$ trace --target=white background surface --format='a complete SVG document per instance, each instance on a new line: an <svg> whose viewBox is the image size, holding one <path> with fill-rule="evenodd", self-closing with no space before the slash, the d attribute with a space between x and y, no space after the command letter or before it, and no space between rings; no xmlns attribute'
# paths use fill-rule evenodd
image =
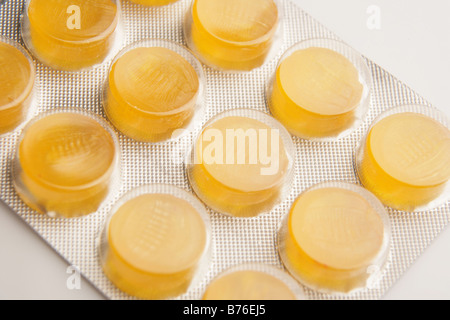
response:
<svg viewBox="0 0 450 320"><path fill-rule="evenodd" d="M446 0L315 0L293 0L314 17L359 51L392 73L450 116L450 105L448 96L450 92L450 1ZM70 276L67 272L68 265L24 223L0 202L0 299L103 299L102 295L83 280L79 290L69 290L66 284ZM447 229L386 295L384 299L450 299L450 229ZM380 7L381 21L380 30L371 30L366 26L370 16L366 10L373 5Z"/></svg>

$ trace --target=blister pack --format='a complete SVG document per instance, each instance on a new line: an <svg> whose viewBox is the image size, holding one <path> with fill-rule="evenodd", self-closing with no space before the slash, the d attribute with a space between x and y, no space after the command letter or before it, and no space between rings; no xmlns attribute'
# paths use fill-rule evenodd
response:
<svg viewBox="0 0 450 320"><path fill-rule="evenodd" d="M56 218L36 213L43 203L26 203L18 196L14 183L28 188L26 179L16 179L20 172L28 170L23 163L16 173L17 146L31 126L21 127L0 137L0 198L10 207L66 260L75 267L101 292L109 299L129 299L133 298L117 288L105 274L99 254L105 224L124 197L144 186L173 186L178 194L192 193L202 187L200 182L192 183L196 173L189 169L189 159L202 128L225 112L262 117L271 113L270 96L278 63L288 49L300 42L310 39L327 38L328 42L339 41L337 37L297 6L288 0L278 0L282 20L277 31L268 27L275 41L262 66L254 69L261 58L257 50L266 52L268 39L260 38L251 44L249 56L239 72L224 72L229 61L208 55L208 44L215 43L202 30L195 27L202 8L193 15L191 0L182 0L162 7L147 7L126 0L116 1L119 17L113 12L104 13L104 32L91 43L86 43L90 68L84 68L72 44L65 42L63 55L74 64L68 65L52 56L41 57L54 46L61 48L58 38L46 39L37 19L30 17L29 1L11 0L0 3L0 31L2 36L25 45L29 36L37 40L29 46L35 47L36 91L29 118L33 122L44 114L55 110L99 118L100 128L88 123L83 130L95 130L119 150L109 157L90 157L90 165L103 166L108 177L89 177L89 169L78 178L95 180L98 184L90 187L99 188L110 183L114 186L96 212L74 219L70 210L54 209L68 214ZM242 264L255 263L285 269L279 254L279 229L283 227L294 202L303 192L320 183L335 181L359 185L357 150L375 119L386 110L403 105L422 105L431 107L427 101L372 61L362 58L367 70L359 70L365 85L361 92L366 96L366 104L356 115L362 124L338 139L304 139L294 136L292 146L284 140L288 157L286 166L292 169L282 187L283 200L275 206L270 205L264 214L252 218L220 213L220 203L214 211L208 201L208 214L201 216L207 227L205 233L211 237L206 246L201 238L196 253L185 259L200 260L201 267L195 276L196 280L186 293L176 296L180 299L200 299L213 279L226 270ZM186 88L184 105L172 113L164 114L164 127L184 128L182 135L173 135L175 130L161 132L159 125L152 122L153 135L140 140L140 127L126 128L128 136L109 126L108 117L117 129L132 113L114 114L112 98L114 94L107 89L111 69L118 56L126 57L129 46L133 47L138 40L149 45L162 42L190 62L191 74L197 74L200 81L191 83L198 91L198 104L192 104ZM416 213L386 208L388 219L390 234L390 253L380 270L373 268L365 272L377 274L364 289L348 294L329 293L304 287L306 297L312 299L380 299L450 222L450 204L446 188L446 203ZM219 56L233 59L234 43L224 42L217 45L225 52ZM215 67L202 66L189 59L199 53ZM191 260L183 271L183 280L191 276ZM200 200L185 197L194 208ZM166 135L173 137L165 141L152 141ZM176 48L190 46L194 53ZM115 72L120 73L120 66L115 63ZM189 126L178 123L190 119ZM79 192L80 204L86 196ZM117 28L115 33L110 32L112 24ZM153 89L143 88L142 95ZM98 150L100 146L92 145L92 150ZM78 71L68 70L74 67L82 69ZM107 147L102 154L109 154ZM118 137L112 139L107 134Z"/></svg>

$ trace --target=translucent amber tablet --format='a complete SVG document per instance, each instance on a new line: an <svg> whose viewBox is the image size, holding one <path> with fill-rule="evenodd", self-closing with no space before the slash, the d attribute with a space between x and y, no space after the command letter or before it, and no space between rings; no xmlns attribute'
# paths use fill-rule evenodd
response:
<svg viewBox="0 0 450 320"><path fill-rule="evenodd" d="M281 190L286 180L289 164L289 160L282 140L278 131L259 121L251 118L234 116L222 118L204 129L195 147L198 163L194 165L191 171L191 182L199 196L209 206L217 211L239 217L251 217L270 210L281 197ZM260 153L269 155L272 159L271 164L262 157ZM267 137L266 143L260 143Z"/></svg>
<svg viewBox="0 0 450 320"><path fill-rule="evenodd" d="M129 0L132 2L143 5L148 6L162 6L170 4L179 1L177 0Z"/></svg>
<svg viewBox="0 0 450 320"><path fill-rule="evenodd" d="M203 297L203 300L296 300L296 296L284 282L269 274L257 271L245 271L238 271L224 275L213 281L208 287Z"/></svg>
<svg viewBox="0 0 450 320"><path fill-rule="evenodd" d="M22 140L19 145L18 158L20 169L15 184L19 194L29 206L40 212L67 218L81 216L95 212L103 201L109 192L116 154L115 143L110 133L95 120L83 115L74 113L62 113L47 116L37 121L27 128Z"/></svg>
<svg viewBox="0 0 450 320"><path fill-rule="evenodd" d="M349 190L337 188L323 188L306 192L297 199L290 212L288 223L288 231L285 235L284 256L291 272L305 284L315 289L336 292L348 292L360 287L364 287L369 276L368 269L382 250L384 238L384 225L382 219L374 207L363 197L357 193Z"/></svg>
<svg viewBox="0 0 450 320"><path fill-rule="evenodd" d="M450 178L450 131L437 121L421 114L407 112L386 117L374 125L367 138L363 157L359 168L359 172L362 183L386 204L395 208L408 211L425 205L440 196Z"/></svg>
<svg viewBox="0 0 450 320"><path fill-rule="evenodd" d="M226 70L251 70L262 65L270 50L277 27L279 18L277 6L273 0L195 0L192 9L191 41L194 48L203 58L207 64Z"/></svg>
<svg viewBox="0 0 450 320"><path fill-rule="evenodd" d="M124 134L138 141L151 142L158 142L169 139L175 130L186 127L194 117L199 89L199 78L193 66L179 54L169 49L161 47L140 47L127 52L116 61L109 74L109 83L105 106L105 110L111 122Z"/></svg>
<svg viewBox="0 0 450 320"><path fill-rule="evenodd" d="M189 202L168 194L145 194L131 200L122 205L112 217L108 229L108 238L109 246L103 268L106 274L117 287L128 294L145 299L163 299L180 295L187 290L197 269L199 260L205 250L207 239L206 227L200 215Z"/></svg>
<svg viewBox="0 0 450 320"><path fill-rule="evenodd" d="M316 47L298 50L281 62L277 70L274 82L270 106L272 114L293 134L306 139L330 137L335 136L352 126L355 121L355 111L361 100L363 92L363 86L359 79L358 70L347 58L339 53L329 49Z"/></svg>
<svg viewBox="0 0 450 320"><path fill-rule="evenodd" d="M0 41L0 135L11 131L24 121L31 102L33 89L35 81L35 74L33 65L21 51L12 45Z"/></svg>
<svg viewBox="0 0 450 320"><path fill-rule="evenodd" d="M113 35L118 23L118 9L114 0L30 0L28 8L29 28L32 48L38 58L46 64L55 68L65 70L76 70L86 68L102 62L108 54L114 42Z"/></svg>

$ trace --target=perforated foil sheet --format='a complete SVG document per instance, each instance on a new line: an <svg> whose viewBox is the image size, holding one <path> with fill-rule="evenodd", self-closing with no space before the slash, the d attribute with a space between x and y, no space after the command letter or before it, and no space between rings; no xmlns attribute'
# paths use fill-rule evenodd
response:
<svg viewBox="0 0 450 320"><path fill-rule="evenodd" d="M227 268L244 262L259 262L283 268L277 253L276 234L280 222L298 195L310 186L323 181L337 180L358 183L353 164L353 151L375 117L390 107L409 103L428 104L425 100L376 64L368 61L373 76L374 84L371 107L365 124L349 137L335 143L314 143L294 138L297 151L297 158L295 182L290 197L269 214L254 219L235 219L211 212L214 253L207 272L198 286L190 290L182 299L199 299L210 280ZM83 275L109 299L130 299L130 297L116 289L103 274L97 258L96 239L106 216L114 201L132 188L147 184L158 183L170 184L190 190L183 163L184 155L192 146L195 132L177 141L157 145L138 143L119 134L122 149L123 179L120 191L98 212L87 217L71 220L54 220L33 212L18 198L11 183L10 170L10 161L14 153L19 131L0 139L0 197L8 205L65 259L80 270ZM197 124L197 131L210 118L223 111L236 108L247 108L268 112L265 101L265 86L283 52L298 41L318 37L337 38L333 34L291 2L284 0L284 37L282 46L276 56L263 67L250 73L226 74L205 67L206 79L206 110L203 122ZM391 259L385 274L381 281L369 289L349 296L329 296L306 289L307 296L312 299L379 299L395 282L450 222L450 202L443 206L430 212L414 213L399 212L389 209L393 230ZM93 70L76 73L58 72L37 62L37 72L41 91L34 114L55 108L77 108L89 110L104 116L101 103L101 88L106 77L110 60ZM124 45L146 38L164 38L183 44L183 19L190 6L190 0L181 0L175 4L160 8L147 8L122 0L124 35ZM20 17L25 0L8 0L0 2L0 30L2 35L23 43L20 34Z"/></svg>

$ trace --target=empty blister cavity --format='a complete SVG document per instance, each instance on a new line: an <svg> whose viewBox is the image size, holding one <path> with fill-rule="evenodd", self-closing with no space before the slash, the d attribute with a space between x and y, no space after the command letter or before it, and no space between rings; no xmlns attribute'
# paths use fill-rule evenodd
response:
<svg viewBox="0 0 450 320"><path fill-rule="evenodd" d="M393 108L387 111L375 120L359 147L356 156L357 172L361 181L364 186L378 196L383 203L395 209L406 211L419 211L433 208L444 203L449 199L450 159L450 136L449 123L444 114L435 109L418 105L411 105Z"/></svg>
<svg viewBox="0 0 450 320"><path fill-rule="evenodd" d="M164 299L175 298L185 293L200 280L209 264L211 244L210 223L209 218L203 205L194 196L183 190L167 185L151 185L132 190L115 204L101 233L98 250L103 271L115 286L132 296L142 299Z"/></svg>
<svg viewBox="0 0 450 320"><path fill-rule="evenodd" d="M166 141L177 137L180 132L187 132L189 128L197 122L197 118L201 117L203 109L203 100L204 76L202 67L190 51L176 43L164 40L144 40L133 44L121 51L112 64L104 90L103 103L105 111L109 119L119 131L135 140L154 143Z"/></svg>
<svg viewBox="0 0 450 320"><path fill-rule="evenodd" d="M337 182L330 182L317 185L307 190L298 197L287 216L283 220L278 236L279 253L284 265L292 275L303 284L312 289L327 293L348 293L373 286L380 280L389 257L391 230L389 218L385 209L379 200L368 191L357 185Z"/></svg>
<svg viewBox="0 0 450 320"><path fill-rule="evenodd" d="M17 43L4 37L0 37L0 136L16 129L26 120L31 106L33 102L34 94L36 90L36 75L34 63L25 49Z"/></svg>
<svg viewBox="0 0 450 320"><path fill-rule="evenodd" d="M203 295L203 300L217 300L234 301L257 300L305 300L306 298L302 289L299 285L290 275L283 271L272 266L261 264L250 263L233 267L222 273L210 282Z"/></svg>
<svg viewBox="0 0 450 320"><path fill-rule="evenodd" d="M252 217L269 212L289 194L292 184L294 164L294 147L291 137L281 124L271 117L258 111L239 109L221 113L208 122L197 139L187 163L187 171L191 186L197 194L209 207L218 212L237 217Z"/></svg>
<svg viewBox="0 0 450 320"><path fill-rule="evenodd" d="M281 39L282 9L280 2L272 0L195 0L185 19L184 31L186 40L189 46L200 58L207 65L223 71L248 71L262 66L267 59L271 57L278 47Z"/></svg>
<svg viewBox="0 0 450 320"><path fill-rule="evenodd" d="M344 137L362 124L369 106L372 84L371 75L367 65L362 56L344 43L329 39L314 39L298 43L288 50L281 59L273 76L268 84L266 96L271 113L294 135L304 139L318 141L331 140Z"/></svg>
<svg viewBox="0 0 450 320"><path fill-rule="evenodd" d="M89 113L74 112L53 112L44 114L31 121L25 128L19 140L13 162L13 181L17 192L24 202L39 213L46 214L52 217L71 218L83 216L96 212L114 189L118 186L120 178L118 142L114 132L104 120Z"/></svg>
<svg viewBox="0 0 450 320"><path fill-rule="evenodd" d="M120 1L112 0L27 0L22 20L22 32L23 38L28 48L36 58L46 65L59 70L74 71L86 69L102 63L114 49L115 45L119 45L121 35L120 24L120 18L121 12Z"/></svg>

